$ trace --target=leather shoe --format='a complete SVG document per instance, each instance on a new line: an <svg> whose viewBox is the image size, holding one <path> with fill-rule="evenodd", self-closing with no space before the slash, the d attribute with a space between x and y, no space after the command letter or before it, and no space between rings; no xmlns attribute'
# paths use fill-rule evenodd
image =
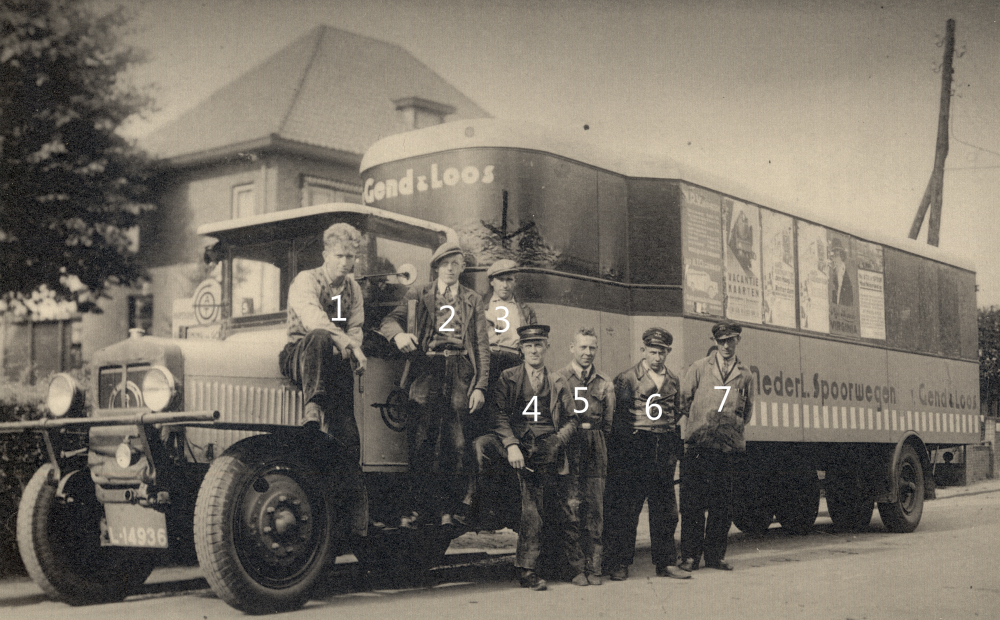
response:
<svg viewBox="0 0 1000 620"><path fill-rule="evenodd" d="M678 568L689 573L693 571L698 569L698 565L693 558L685 558L678 566Z"/></svg>
<svg viewBox="0 0 1000 620"><path fill-rule="evenodd" d="M658 567L657 566L656 571L657 576L664 577L668 577L678 579L690 579L691 575L690 572L685 571L678 567L671 565L666 566Z"/></svg>
<svg viewBox="0 0 1000 620"><path fill-rule="evenodd" d="M587 574L587 580L590 585L602 585L603 581L600 575L594 574Z"/></svg>
<svg viewBox="0 0 1000 620"><path fill-rule="evenodd" d="M521 587L525 587L537 591L543 591L547 589L547 585L545 580L538 577L538 575L532 570L525 570L521 572L520 583Z"/></svg>
<svg viewBox="0 0 1000 620"><path fill-rule="evenodd" d="M587 576L583 573L579 573L571 580L571 584L579 586L585 586L590 585Z"/></svg>
<svg viewBox="0 0 1000 620"><path fill-rule="evenodd" d="M625 581L628 577L628 567L619 567L614 569L609 572L610 579L613 581Z"/></svg>
<svg viewBox="0 0 1000 620"><path fill-rule="evenodd" d="M711 563L706 562L706 568L709 568L726 571L732 571L734 567L727 562L723 560L718 560L720 561Z"/></svg>

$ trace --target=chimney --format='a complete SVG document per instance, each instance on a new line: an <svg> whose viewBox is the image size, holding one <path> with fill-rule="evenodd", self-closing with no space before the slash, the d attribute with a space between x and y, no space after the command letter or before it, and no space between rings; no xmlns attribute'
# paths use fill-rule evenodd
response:
<svg viewBox="0 0 1000 620"><path fill-rule="evenodd" d="M397 110L401 113L405 125L408 130L426 127L443 123L447 115L453 114L457 109L453 106L418 97L406 97L399 99L393 100Z"/></svg>

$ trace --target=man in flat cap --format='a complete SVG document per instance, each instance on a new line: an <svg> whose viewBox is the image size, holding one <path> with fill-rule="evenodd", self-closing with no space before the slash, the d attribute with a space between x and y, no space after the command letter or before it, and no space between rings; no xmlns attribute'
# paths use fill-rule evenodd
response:
<svg viewBox="0 0 1000 620"><path fill-rule="evenodd" d="M681 413L688 416L684 433L685 450L680 469L681 476L680 503L682 519L681 533L682 569L688 571L697 570L703 554L706 567L732 571L732 566L724 560L731 523L734 457L745 450L744 427L751 417L754 395L751 371L736 356L736 349L741 337L742 327L728 319L713 325L712 334L717 350L706 357L695 362L687 369L681 384Z"/></svg>
<svg viewBox="0 0 1000 620"><path fill-rule="evenodd" d="M569 471L565 448L577 426L575 416L563 410L555 378L550 376L545 366L545 355L549 347L548 336L550 328L544 324L518 327L519 343L524 359L524 364L503 371L492 391L487 408L494 432L476 439L476 448L481 470L486 472L504 461L517 472L521 490L521 514L515 563L518 568L521 586L537 590L546 590L546 582L536 574L536 567L541 548L543 520L558 523L562 532L561 541L566 560L581 578L573 581L579 585L588 585L583 570L583 559L579 549L576 516L569 502Z"/></svg>
<svg viewBox="0 0 1000 620"><path fill-rule="evenodd" d="M678 520L674 481L677 460L682 446L677 424L679 408L679 380L665 365L674 338L666 329L651 327L643 333L641 350L643 358L636 366L619 374L615 381L615 410L611 435L608 444L608 475L605 499L605 565L612 580L626 580L633 561L638 523L644 502L648 500L648 516L651 539L651 555L658 576L685 579L691 575L678 569L674 535Z"/></svg>
<svg viewBox="0 0 1000 620"><path fill-rule="evenodd" d="M452 513L461 514L465 507L461 500L466 491L472 460L465 447L475 438L470 436L468 417L477 413L484 406L489 372L489 343L482 297L458 282L466 264L464 254L458 243L446 242L435 251L431 259L431 268L437 271L437 280L421 288L411 287L402 305L387 315L380 326L382 334L393 341L402 353L413 354L403 387L416 407L417 415L407 426L412 512L403 514L400 527L414 527L416 523L453 525ZM408 304L415 302L414 325L407 327Z"/></svg>
<svg viewBox="0 0 1000 620"><path fill-rule="evenodd" d="M529 305L519 302L515 296L517 263L509 259L502 259L494 262L488 269L486 274L492 290L492 296L486 306L485 316L488 323L491 357L489 386L492 386L502 371L521 364L522 360L518 346L517 329L524 325L533 325L537 323L535 312Z"/></svg>

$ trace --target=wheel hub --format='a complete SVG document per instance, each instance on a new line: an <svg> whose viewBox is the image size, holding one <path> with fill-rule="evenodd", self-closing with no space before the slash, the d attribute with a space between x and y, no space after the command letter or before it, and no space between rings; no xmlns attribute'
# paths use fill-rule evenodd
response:
<svg viewBox="0 0 1000 620"><path fill-rule="evenodd" d="M293 566L307 560L314 550L311 540L314 533L312 512L306 491L293 479L285 475L273 473L262 477L255 482L248 494L246 505L248 526L251 534L256 534L258 551L264 561L270 565Z"/></svg>

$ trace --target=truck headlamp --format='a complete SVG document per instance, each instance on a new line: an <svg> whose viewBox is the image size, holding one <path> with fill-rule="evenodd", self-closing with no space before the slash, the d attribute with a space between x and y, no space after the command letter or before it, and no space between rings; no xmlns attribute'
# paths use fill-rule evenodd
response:
<svg viewBox="0 0 1000 620"><path fill-rule="evenodd" d="M50 381L47 394L46 404L52 417L60 418L81 407L84 399L83 392L73 377L66 373L58 373Z"/></svg>
<svg viewBox="0 0 1000 620"><path fill-rule="evenodd" d="M141 390L144 403L154 412L159 412L163 410L169 405L175 394L175 381L169 370L161 366L153 366L146 372L142 381Z"/></svg>

